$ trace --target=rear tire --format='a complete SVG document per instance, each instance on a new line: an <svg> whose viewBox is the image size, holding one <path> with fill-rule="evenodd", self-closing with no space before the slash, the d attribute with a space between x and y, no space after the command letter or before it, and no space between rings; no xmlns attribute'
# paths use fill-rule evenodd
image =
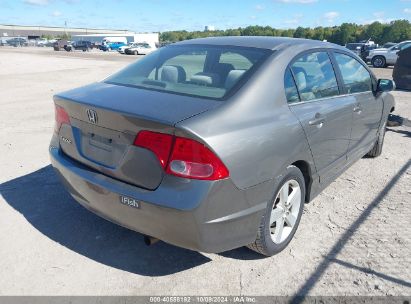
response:
<svg viewBox="0 0 411 304"><path fill-rule="evenodd" d="M372 58L372 60L371 62L374 68L385 68L386 66L386 61L385 57L381 56L375 56L376 57Z"/></svg>
<svg viewBox="0 0 411 304"><path fill-rule="evenodd" d="M294 166L288 166L280 182L275 190L273 199L267 206L265 213L262 218L257 232L257 236L255 241L247 247L265 256L271 256L276 254L285 249L292 239L298 227L303 210L305 199L305 182L304 177L300 170Z"/></svg>
<svg viewBox="0 0 411 304"><path fill-rule="evenodd" d="M374 146L371 150L372 151L368 152L366 156L371 158L375 158L381 155L382 153L386 129L387 121L385 121L380 131L376 142Z"/></svg>

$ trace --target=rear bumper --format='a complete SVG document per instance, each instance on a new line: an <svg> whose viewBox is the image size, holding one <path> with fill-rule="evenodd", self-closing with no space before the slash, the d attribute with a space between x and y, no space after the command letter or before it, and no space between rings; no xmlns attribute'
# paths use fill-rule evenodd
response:
<svg viewBox="0 0 411 304"><path fill-rule="evenodd" d="M69 158L56 147L50 147L50 155L52 164L67 189L75 200L85 207L98 215L122 226L159 239L171 244L193 250L205 252L220 252L243 246L254 241L261 218L265 210L268 201L272 195L271 190L273 185L268 182L246 190L240 190L228 179L216 182L188 180L166 175L160 186L154 191L145 190L119 181L94 171ZM139 209L120 204L120 196L125 196L140 201Z"/></svg>

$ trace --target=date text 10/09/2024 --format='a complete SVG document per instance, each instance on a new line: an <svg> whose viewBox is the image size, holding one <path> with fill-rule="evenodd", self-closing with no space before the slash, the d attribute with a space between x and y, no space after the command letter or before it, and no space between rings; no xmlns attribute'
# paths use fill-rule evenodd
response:
<svg viewBox="0 0 411 304"><path fill-rule="evenodd" d="M221 296L198 296L192 297L188 296L182 297L176 296L172 296L168 297L164 296L162 297L159 296L155 297L150 297L150 303L256 303L256 297L238 296L233 296L229 297Z"/></svg>

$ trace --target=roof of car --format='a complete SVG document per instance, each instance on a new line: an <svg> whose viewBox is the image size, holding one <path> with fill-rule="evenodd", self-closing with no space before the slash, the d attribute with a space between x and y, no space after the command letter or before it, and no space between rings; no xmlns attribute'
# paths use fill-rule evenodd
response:
<svg viewBox="0 0 411 304"><path fill-rule="evenodd" d="M176 43L176 45L200 44L209 45L224 45L246 47L250 47L266 49L277 50L281 49L295 45L299 45L303 44L308 46L307 47L341 48L342 47L331 43L314 40L302 39L298 38L278 37L254 36L224 36L222 37L212 37L187 40L180 42Z"/></svg>

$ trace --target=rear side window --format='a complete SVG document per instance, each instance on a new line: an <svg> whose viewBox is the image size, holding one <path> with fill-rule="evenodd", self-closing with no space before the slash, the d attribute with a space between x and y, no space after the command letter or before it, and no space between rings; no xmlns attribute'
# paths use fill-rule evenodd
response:
<svg viewBox="0 0 411 304"><path fill-rule="evenodd" d="M296 60L291 67L301 100L306 101L323 98L335 96L339 94L338 86L335 74L329 57L326 52L315 52L313 53L305 54Z"/></svg>
<svg viewBox="0 0 411 304"><path fill-rule="evenodd" d="M371 77L369 73L365 67L355 59L353 57L343 54L339 53L335 53L335 57L343 78L344 86L345 93L351 94L356 93L371 91L372 87Z"/></svg>
<svg viewBox="0 0 411 304"><path fill-rule="evenodd" d="M299 97L296 85L295 83L291 72L290 69L287 69L285 76L284 83L285 81L285 89L287 101L289 104L299 102Z"/></svg>

